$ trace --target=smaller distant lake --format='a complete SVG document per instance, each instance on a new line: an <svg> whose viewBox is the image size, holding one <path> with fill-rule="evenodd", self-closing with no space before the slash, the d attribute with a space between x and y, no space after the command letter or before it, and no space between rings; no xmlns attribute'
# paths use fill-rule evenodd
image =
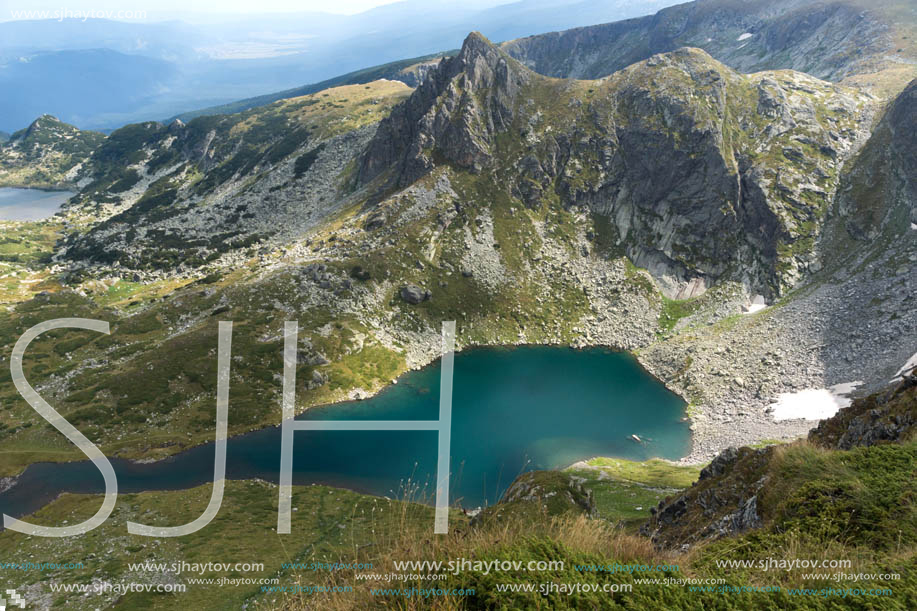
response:
<svg viewBox="0 0 917 611"><path fill-rule="evenodd" d="M45 191L34 189L0 188L0 220L25 221L35 221L47 218L59 211L61 206L74 194L68 191Z"/></svg>

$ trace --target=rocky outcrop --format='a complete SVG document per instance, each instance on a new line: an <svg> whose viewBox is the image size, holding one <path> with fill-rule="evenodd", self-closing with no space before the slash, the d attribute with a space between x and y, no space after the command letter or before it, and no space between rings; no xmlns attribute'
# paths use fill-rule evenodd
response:
<svg viewBox="0 0 917 611"><path fill-rule="evenodd" d="M416 305L428 300L432 297L431 291L422 289L422 288L412 284L409 284L402 287L399 293L402 300L412 305Z"/></svg>
<svg viewBox="0 0 917 611"><path fill-rule="evenodd" d="M531 471L523 474L516 478L503 495L498 503L482 510L474 519L475 524L503 519L510 516L514 518L523 517L534 519L540 516L549 518L566 514L584 514L594 518L597 514L592 490L584 487L582 479L559 471Z"/></svg>
<svg viewBox="0 0 917 611"><path fill-rule="evenodd" d="M855 400L850 406L842 409L832 418L823 421L809 433L809 441L819 446L845 450L861 446L871 446L879 443L898 442L909 438L917 429L917 375L904 376L904 380L894 388Z"/></svg>
<svg viewBox="0 0 917 611"><path fill-rule="evenodd" d="M721 476L731 468L739 458L739 450L735 447L729 447L718 454L706 467L702 469L699 475L699 481Z"/></svg>
<svg viewBox="0 0 917 611"><path fill-rule="evenodd" d="M731 447L722 451L700 474L698 481L682 494L661 501L656 508L651 509L652 517L640 531L651 538L661 548L676 548L707 540L733 535L764 526L766 521L782 511L770 483L779 481L781 471L779 450L776 445L761 449ZM846 450L880 444L904 442L912 438L917 427L917 376L907 375L895 387L855 400L849 407L841 409L836 415L819 423L817 428L811 430L808 440L810 444L833 450ZM762 512L761 498L770 498L770 513ZM804 446L795 455L797 459L813 449Z"/></svg>
<svg viewBox="0 0 917 611"><path fill-rule="evenodd" d="M768 465L773 453L773 447L759 450L729 448L720 453L701 473L698 481L682 494L662 500L657 507L651 509L652 518L641 529L641 533L652 538L653 542L660 548L676 548L740 533L762 526L763 520L758 507L758 494L768 481Z"/></svg>
<svg viewBox="0 0 917 611"><path fill-rule="evenodd" d="M390 172L389 183L397 187L405 187L433 169L435 156L462 169L479 172L493 164L492 144L496 133L507 131L511 124L518 94L528 78L528 72L477 33L472 33L465 41L460 52L455 57L443 59L406 101L395 109L382 123L361 161L359 177L361 182L367 183L386 171Z"/></svg>

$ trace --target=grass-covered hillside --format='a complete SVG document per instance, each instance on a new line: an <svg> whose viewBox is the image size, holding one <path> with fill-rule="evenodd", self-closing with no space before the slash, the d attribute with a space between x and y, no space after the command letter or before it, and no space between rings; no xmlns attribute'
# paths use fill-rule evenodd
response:
<svg viewBox="0 0 917 611"><path fill-rule="evenodd" d="M382 79L401 81L411 87L415 87L441 58L449 53L444 52L410 59L401 60L352 72L320 82L270 94L259 96L221 105L183 113L173 118L187 122L200 116L232 114L271 104L277 101L309 95L324 90L347 85L364 85Z"/></svg>
<svg viewBox="0 0 917 611"><path fill-rule="evenodd" d="M0 221L0 304L8 304L28 300L41 291L59 289L60 285L55 276L48 268L56 242L60 238L62 230L61 224L53 221L35 223L25 222Z"/></svg>
<svg viewBox="0 0 917 611"><path fill-rule="evenodd" d="M162 270L173 274L177 266L199 267L232 251L243 251L267 237L299 235L333 213L347 200L349 163L367 137L366 131L411 91L409 87L398 81L375 81L369 84L342 86L236 114L198 117L186 125L178 120L170 124L148 123L127 126L112 133L92 156L90 180L70 205L68 218L82 229L69 235L58 254L69 259L148 271Z"/></svg>

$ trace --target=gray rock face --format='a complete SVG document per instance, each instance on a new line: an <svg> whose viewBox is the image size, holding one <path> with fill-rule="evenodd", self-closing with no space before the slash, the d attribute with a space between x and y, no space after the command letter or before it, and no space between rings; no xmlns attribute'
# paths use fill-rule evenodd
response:
<svg viewBox="0 0 917 611"><path fill-rule="evenodd" d="M739 457L738 448L731 447L724 450L714 458L708 466L701 470L699 477L700 480L717 477L721 475L733 466Z"/></svg>
<svg viewBox="0 0 917 611"><path fill-rule="evenodd" d="M757 511L757 495L754 495L745 501L737 510L722 517L706 527L702 533L702 537L713 537L718 538L744 532L756 528L760 528L763 524L762 520Z"/></svg>
<svg viewBox="0 0 917 611"><path fill-rule="evenodd" d="M912 232L909 223L917 223L917 79L914 79L889 107L883 118L842 180L836 205L837 213L843 221L847 234L861 242L875 241L882 233L895 240Z"/></svg>
<svg viewBox="0 0 917 611"><path fill-rule="evenodd" d="M691 2L667 8L647 17L532 36L503 43L502 49L538 73L559 78L600 78L657 53L668 52L683 46L699 47L734 68L747 73L772 69L796 69L828 80L839 80L851 74L869 72L893 50L888 30L891 24L876 11L866 11L840 2L804 3L794 0L732 2L724 0L709 0L702 2Z"/></svg>
<svg viewBox="0 0 917 611"><path fill-rule="evenodd" d="M755 450L745 447L738 449L732 447L723 451L701 472L699 480L690 488L677 496L660 501L659 505L651 510L652 518L641 529L641 533L652 538L659 548L676 548L702 541L736 534L763 526L763 521L758 511L757 496L768 481L768 466L773 448Z"/></svg>
<svg viewBox="0 0 917 611"><path fill-rule="evenodd" d="M873 106L867 95L834 87L799 73L746 76L735 73L697 49L680 49L634 65L589 88L562 85L533 74L478 35L471 35L456 58L443 61L436 72L381 125L362 160L361 177L364 183L386 173L385 188L409 184L432 170L435 160L475 173L486 172L492 182L533 210L558 197L568 208L586 207L611 220L611 235L606 236L638 266L650 270L670 297L682 298L698 294L723 277L742 282L771 300L796 284L805 273L818 268L812 253L842 165L865 138Z"/></svg>
<svg viewBox="0 0 917 611"><path fill-rule="evenodd" d="M297 363L301 365L306 365L317 366L326 365L331 362L321 353L312 349L311 348L299 350L297 353ZM313 372L313 379L317 372Z"/></svg>
<svg viewBox="0 0 917 611"><path fill-rule="evenodd" d="M395 108L390 116L382 122L361 163L359 178L361 182L368 183L386 170L392 171L390 182L399 187L406 187L435 167L431 153L434 148L447 161L458 167L479 172L493 163L490 147L495 134L508 128L512 122L515 98L528 77L527 71L512 66L515 62L497 49L480 34L473 33L465 41L459 54L452 58L444 59L405 102Z"/></svg>
<svg viewBox="0 0 917 611"><path fill-rule="evenodd" d="M912 414L904 415L892 421L882 421L880 412L874 410L867 414L854 418L848 429L838 442L837 447L841 449L848 449L859 446L871 446L883 441L898 441L903 437L904 433L912 429L916 423Z"/></svg>
<svg viewBox="0 0 917 611"><path fill-rule="evenodd" d="M917 375L904 375L902 381L891 389L858 399L831 418L823 421L809 433L809 441L822 446L844 450L886 442L897 442L907 438L917 427Z"/></svg>
<svg viewBox="0 0 917 611"><path fill-rule="evenodd" d="M409 284L402 287L399 294L402 299L409 304L416 305L428 300L432 297L431 291L423 289L413 284Z"/></svg>
<svg viewBox="0 0 917 611"><path fill-rule="evenodd" d="M313 370L311 377L306 387L311 390L322 386L328 382L328 376L324 373L317 370Z"/></svg>

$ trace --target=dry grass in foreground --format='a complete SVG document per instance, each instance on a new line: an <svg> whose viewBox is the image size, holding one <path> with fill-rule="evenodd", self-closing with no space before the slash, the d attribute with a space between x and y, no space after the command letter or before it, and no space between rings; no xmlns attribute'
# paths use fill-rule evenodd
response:
<svg viewBox="0 0 917 611"><path fill-rule="evenodd" d="M330 571L322 583L327 590L352 586L352 591L289 594L274 608L282 611L321 610L338 611L384 607L406 609L466 609L467 601L463 596L422 596L372 595L373 588L462 588L462 575L450 575L448 579L440 580L424 575L418 579L402 582L388 582L383 579L356 580L357 573L372 574L383 577L394 571L395 562L407 561L492 560L541 560L564 559L567 565L563 571L571 582L579 579L568 559L577 557L613 560L620 563L664 564L674 561L674 557L655 550L648 538L625 534L608 522L581 515L564 515L534 523L512 520L479 526L464 524L454 529L447 535L433 536L429 523L419 523L406 518L402 523L404 527L398 533L381 533L378 542L368 546L356 561L373 564L373 571ZM505 582L517 581L518 576L506 575ZM563 580L554 570L552 579Z"/></svg>

